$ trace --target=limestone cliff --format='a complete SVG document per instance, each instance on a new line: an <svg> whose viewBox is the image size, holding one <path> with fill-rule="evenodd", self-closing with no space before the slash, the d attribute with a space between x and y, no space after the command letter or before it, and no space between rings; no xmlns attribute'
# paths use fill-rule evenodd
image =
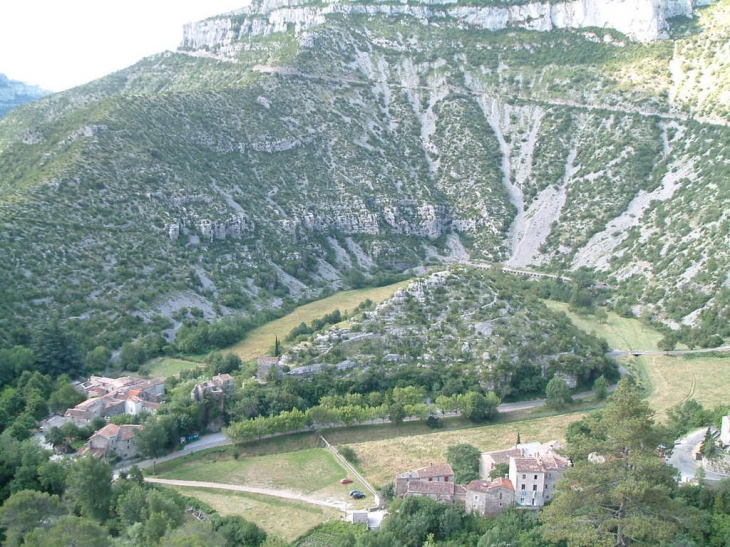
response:
<svg viewBox="0 0 730 547"><path fill-rule="evenodd" d="M181 49L196 51L204 50L226 55L235 51L234 43L244 36L265 35L285 31L292 25L298 35L316 25L324 23L327 16L336 14L349 15L370 15L409 16L417 18L425 24L442 23L449 20L461 27L492 30L519 28L540 31L560 29L598 27L615 29L635 41L646 42L667 38L668 19L680 16L693 17L695 6L710 4L711 0L581 0L514 3L485 6L464 5L455 0L425 0L415 4L403 2L378 2L370 4L333 0L327 0L314 4L309 0L264 0L260 2L249 2L247 6L231 14L189 24L184 27Z"/></svg>

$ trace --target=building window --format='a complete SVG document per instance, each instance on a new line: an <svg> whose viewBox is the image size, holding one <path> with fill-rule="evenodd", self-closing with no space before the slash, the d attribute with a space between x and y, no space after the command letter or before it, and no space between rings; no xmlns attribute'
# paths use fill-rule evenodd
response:
<svg viewBox="0 0 730 547"><path fill-rule="evenodd" d="M499 495L499 499L501 500L503 495L501 492Z"/></svg>
<svg viewBox="0 0 730 547"><path fill-rule="evenodd" d="M501 501L499 504L500 508L502 505Z"/></svg>
<svg viewBox="0 0 730 547"><path fill-rule="evenodd" d="M433 478L429 477L428 480L430 482L434 481L433 480Z"/></svg>
<svg viewBox="0 0 730 547"><path fill-rule="evenodd" d="M478 495L474 495L474 500L477 501L478 499Z"/></svg>
<svg viewBox="0 0 730 547"><path fill-rule="evenodd" d="M537 491L537 484L534 484L532 489L533 491Z"/></svg>
<svg viewBox="0 0 730 547"><path fill-rule="evenodd" d="M525 497L521 497L520 500L520 504L524 504L525 499L523 498Z"/></svg>
<svg viewBox="0 0 730 547"><path fill-rule="evenodd" d="M521 490L523 491L526 490L526 487L524 483L523 485L522 483L520 491Z"/></svg>
<svg viewBox="0 0 730 547"><path fill-rule="evenodd" d="M444 482L448 482L449 481L449 477L447 475L444 479Z"/></svg>
<svg viewBox="0 0 730 547"><path fill-rule="evenodd" d="M538 478L538 476L536 475L534 475L534 480L537 480Z"/></svg>
<svg viewBox="0 0 730 547"><path fill-rule="evenodd" d="M525 479L526 477L526 476L524 473L522 476L522 479Z"/></svg>
<svg viewBox="0 0 730 547"><path fill-rule="evenodd" d="M535 501L533 498L531 501L531 505L535 506L533 505L535 505Z"/></svg>

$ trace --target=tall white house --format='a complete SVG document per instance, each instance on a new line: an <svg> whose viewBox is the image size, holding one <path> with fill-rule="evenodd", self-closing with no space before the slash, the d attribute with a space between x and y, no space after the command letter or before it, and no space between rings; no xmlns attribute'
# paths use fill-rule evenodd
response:
<svg viewBox="0 0 730 547"><path fill-rule="evenodd" d="M558 446L556 442L544 443L527 443L517 445L510 449L481 454L480 472L483 479L489 478L489 473L498 465L504 463L509 465L508 478L514 489L514 506L525 508L540 508L550 501L554 496L556 484L565 470L572 464L568 459L558 455L554 451Z"/></svg>

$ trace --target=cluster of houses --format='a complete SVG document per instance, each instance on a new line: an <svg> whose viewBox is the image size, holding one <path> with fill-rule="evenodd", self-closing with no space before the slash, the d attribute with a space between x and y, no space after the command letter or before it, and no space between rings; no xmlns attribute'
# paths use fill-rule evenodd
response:
<svg viewBox="0 0 730 547"><path fill-rule="evenodd" d="M87 400L66 411L63 417L63 423L72 422L80 427L88 425L94 418L99 417L107 419L120 414L137 415L143 412L155 413L162 402L164 395L164 382L160 379L149 380L124 377L115 379L95 376L91 376L88 381L77 385L76 389L87 396Z"/></svg>
<svg viewBox="0 0 730 547"><path fill-rule="evenodd" d="M395 482L396 497L425 496L437 501L463 504L467 511L487 516L496 515L513 506L526 509L539 509L553 498L556 484L564 472L572 464L569 460L557 454L558 443L554 441L543 444L537 442L520 444L509 449L483 453L480 459L480 478L465 485L455 484L453 470L449 464L432 465L397 475ZM507 465L509 470L507 476L490 479L490 475L499 465Z"/></svg>
<svg viewBox="0 0 730 547"><path fill-rule="evenodd" d="M91 376L87 381L76 385L76 390L85 395L87 399L74 407L67 410L63 416L55 416L45 421L44 427L59 427L67 423L73 423L79 427L88 426L96 417L107 420L120 414L137 415L143 412L155 413L164 399L164 381L159 379L149 380L124 377L114 379L105 377ZM107 458L118 457L122 459L134 458L137 454L136 435L144 427L140 425L117 425L109 423L91 436L89 440L77 453L81 456L89 454L99 458Z"/></svg>

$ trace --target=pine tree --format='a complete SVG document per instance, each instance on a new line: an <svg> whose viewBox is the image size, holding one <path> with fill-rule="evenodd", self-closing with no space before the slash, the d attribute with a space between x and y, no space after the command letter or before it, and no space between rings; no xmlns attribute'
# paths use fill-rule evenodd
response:
<svg viewBox="0 0 730 547"><path fill-rule="evenodd" d="M558 483L556 498L543 512L544 538L550 541L567 541L569 545L588 545L598 547L621 547L636 543L651 545L668 543L684 527L689 527L692 520L693 510L671 496L676 488L676 471L665 463L656 450L657 446L668 441L662 438L662 430L655 426L648 404L641 400L641 393L629 382L622 380L605 410L588 416L578 423L568 441L567 452L575 466L565 472L563 480ZM591 452L602 457L588 459Z"/></svg>

